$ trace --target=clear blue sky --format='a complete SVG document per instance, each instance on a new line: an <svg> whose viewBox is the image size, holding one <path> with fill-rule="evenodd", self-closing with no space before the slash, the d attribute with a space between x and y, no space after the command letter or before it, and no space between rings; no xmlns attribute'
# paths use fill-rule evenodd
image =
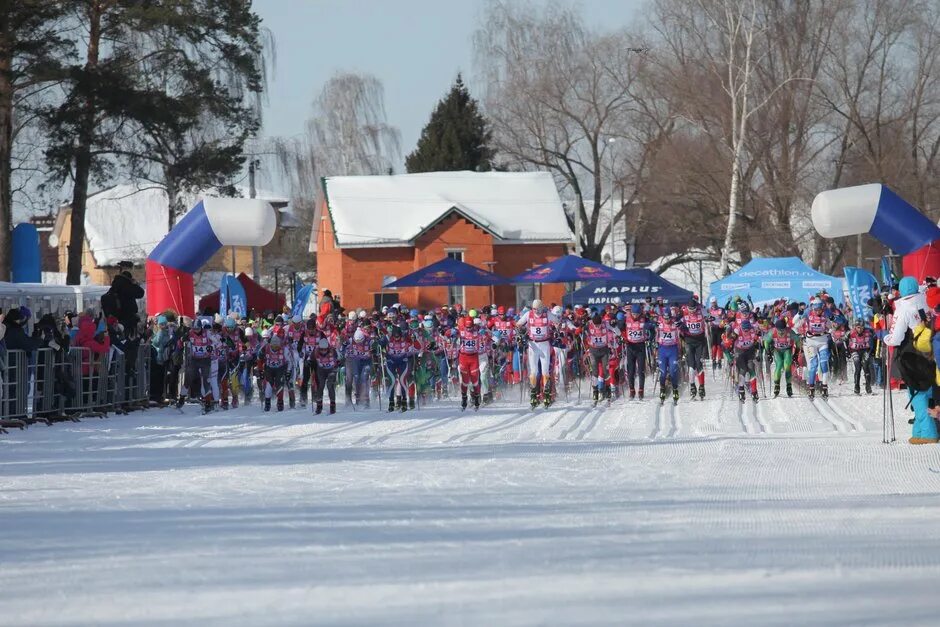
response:
<svg viewBox="0 0 940 627"><path fill-rule="evenodd" d="M485 0L255 0L254 7L273 34L277 45L277 63L274 76L269 83L269 103L265 111L264 134L271 136L292 136L302 132L313 99L330 76L341 70L370 73L381 79L385 86L386 106L389 122L401 129L403 154L411 151L436 102L442 97L459 71L463 71L472 91L472 35L485 6ZM616 29L628 25L642 4L642 0L584 0L578 3L590 25L605 29Z"/></svg>

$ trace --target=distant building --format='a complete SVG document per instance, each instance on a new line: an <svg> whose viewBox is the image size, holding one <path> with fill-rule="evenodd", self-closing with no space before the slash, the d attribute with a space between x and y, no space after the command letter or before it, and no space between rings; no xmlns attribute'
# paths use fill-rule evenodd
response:
<svg viewBox="0 0 940 627"><path fill-rule="evenodd" d="M57 272L59 268L57 249L49 245L49 240L53 232L56 220L56 215L51 213L50 214L34 216L30 218L29 222L35 226L37 230L39 239L41 271L46 272Z"/></svg>
<svg viewBox="0 0 940 627"><path fill-rule="evenodd" d="M549 173L437 172L405 175L328 177L323 180L325 204L317 234L317 268L319 289L331 289L346 308L368 308L399 301L411 307L426 308L457 302L476 307L491 302L516 307L538 295L547 303L560 303L566 286L554 284L488 287L384 289L385 284L448 256L507 277L567 254L574 243L554 181Z"/></svg>
<svg viewBox="0 0 940 627"><path fill-rule="evenodd" d="M135 278L144 280L143 266L147 256L169 230L169 205L166 193L162 188L154 185L129 183L117 185L89 196L86 207L85 234L82 269L91 284L107 285L119 270L117 264L122 261L133 262ZM239 272L252 273L251 247L235 247L226 248L214 255L203 269L206 273ZM56 251L57 267L51 268L63 272L67 270L72 208L66 204L59 208L48 243ZM279 213L280 228L283 224L288 199L274 194L258 191L257 197L268 200ZM211 196L215 194L198 194L187 197L186 205L192 207L204 195ZM267 252L275 252L273 248L267 247L259 251L259 258ZM208 285L208 291L218 288Z"/></svg>

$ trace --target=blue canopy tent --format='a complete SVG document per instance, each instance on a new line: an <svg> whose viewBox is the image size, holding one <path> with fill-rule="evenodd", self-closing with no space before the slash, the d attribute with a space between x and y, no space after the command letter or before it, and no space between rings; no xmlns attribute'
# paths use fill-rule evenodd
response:
<svg viewBox="0 0 940 627"><path fill-rule="evenodd" d="M843 279L823 274L814 270L797 257L784 258L756 258L737 271L718 281L711 283L710 288L711 293L721 305L736 295L746 299L749 295L754 303L758 305L785 298L798 302L807 302L812 295L824 290L839 304L843 303Z"/></svg>
<svg viewBox="0 0 940 627"><path fill-rule="evenodd" d="M419 287L474 286L491 286L507 284L508 280L503 277L486 271L466 263L450 258L445 258L441 260L407 275L383 287L386 288Z"/></svg>
<svg viewBox="0 0 940 627"><path fill-rule="evenodd" d="M565 283L583 281L593 281L603 279L619 279L624 277L624 272L578 256L569 254L521 273L509 280L512 284L545 283Z"/></svg>
<svg viewBox="0 0 940 627"><path fill-rule="evenodd" d="M668 303L685 303L691 298L692 293L664 279L648 269L638 268L619 272L626 278L594 281L573 292L566 294L563 301L565 305L604 306L608 304L619 304L642 303L648 298L656 299L661 298Z"/></svg>

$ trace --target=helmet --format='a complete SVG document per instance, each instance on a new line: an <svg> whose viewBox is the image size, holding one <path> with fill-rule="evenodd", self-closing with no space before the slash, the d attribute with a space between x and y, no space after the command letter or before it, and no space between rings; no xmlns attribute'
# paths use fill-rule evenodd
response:
<svg viewBox="0 0 940 627"><path fill-rule="evenodd" d="M499 306L497 309L497 314L500 315L505 315L506 313L506 308L503 306Z"/></svg>
<svg viewBox="0 0 940 627"><path fill-rule="evenodd" d="M329 347L329 343L327 339L325 338L320 338L317 344L317 348L320 350L327 350Z"/></svg>
<svg viewBox="0 0 940 627"><path fill-rule="evenodd" d="M750 321L745 319L741 323L740 328L743 330L748 331L746 330L751 330L752 326Z"/></svg>
<svg viewBox="0 0 940 627"><path fill-rule="evenodd" d="M631 312L634 316L641 315L643 311L643 309L642 305L638 303L633 303L630 308Z"/></svg>
<svg viewBox="0 0 940 627"><path fill-rule="evenodd" d="M347 317L349 321L354 321L357 319L357 315L355 311L349 311Z"/></svg>
<svg viewBox="0 0 940 627"><path fill-rule="evenodd" d="M468 313L469 317L474 319L478 317L478 313L476 309L470 309Z"/></svg>
<svg viewBox="0 0 940 627"><path fill-rule="evenodd" d="M552 314L556 316L560 316L563 314L563 310L561 306L557 305L552 309Z"/></svg>
<svg viewBox="0 0 940 627"><path fill-rule="evenodd" d="M543 306L543 302L539 299L534 299L532 303L532 309L537 311L541 309Z"/></svg>

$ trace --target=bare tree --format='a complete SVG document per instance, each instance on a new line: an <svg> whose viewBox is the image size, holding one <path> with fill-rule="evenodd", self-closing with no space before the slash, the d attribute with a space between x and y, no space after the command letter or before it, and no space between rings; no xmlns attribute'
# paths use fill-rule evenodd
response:
<svg viewBox="0 0 940 627"><path fill-rule="evenodd" d="M587 258L599 259L613 229L639 194L647 163L662 137L671 130L667 115L654 105L641 103L638 76L645 68L643 40L626 32L598 33L586 27L575 10L554 5L541 8L530 3L494 1L488 5L481 25L475 35L475 48L486 113L492 123L494 144L503 163L510 168L551 170L563 191L576 198L567 221L574 231L578 221L583 226L579 248ZM602 209L608 201L616 207L612 219ZM618 199L612 191L619 184L623 192Z"/></svg>

